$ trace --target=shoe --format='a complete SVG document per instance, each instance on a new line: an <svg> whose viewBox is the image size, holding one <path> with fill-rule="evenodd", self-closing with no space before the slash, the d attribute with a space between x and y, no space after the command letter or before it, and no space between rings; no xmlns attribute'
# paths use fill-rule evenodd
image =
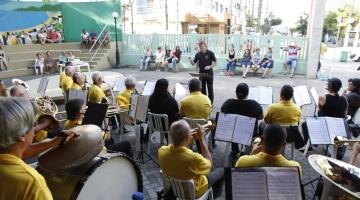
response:
<svg viewBox="0 0 360 200"><path fill-rule="evenodd" d="M357 69L357 71L360 71L360 65Z"/></svg>

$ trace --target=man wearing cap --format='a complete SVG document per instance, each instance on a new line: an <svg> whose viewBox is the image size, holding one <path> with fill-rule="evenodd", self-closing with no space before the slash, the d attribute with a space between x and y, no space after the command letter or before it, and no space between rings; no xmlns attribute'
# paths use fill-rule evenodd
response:
<svg viewBox="0 0 360 200"><path fill-rule="evenodd" d="M284 63L284 74L285 76L288 72L288 65L292 66L291 67L291 73L290 78L292 78L294 74L296 68L297 62L297 60L298 52L301 48L297 46L294 42L291 42L289 46L283 50L288 52L288 58Z"/></svg>

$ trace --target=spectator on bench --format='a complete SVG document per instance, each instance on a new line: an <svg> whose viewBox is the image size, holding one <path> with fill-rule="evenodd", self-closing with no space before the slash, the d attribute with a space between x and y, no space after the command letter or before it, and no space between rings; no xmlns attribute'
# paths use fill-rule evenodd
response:
<svg viewBox="0 0 360 200"><path fill-rule="evenodd" d="M84 45L85 46L88 47L89 43L89 34L83 27L81 34L81 47L82 49Z"/></svg>
<svg viewBox="0 0 360 200"><path fill-rule="evenodd" d="M47 35L47 40L45 40L49 43L59 43L60 41L60 34L52 29L50 29L49 33Z"/></svg>
<svg viewBox="0 0 360 200"><path fill-rule="evenodd" d="M159 47L158 46L157 51L155 55L155 63L156 71L159 72L160 72L160 68L161 66L164 62L164 54L161 49L161 47Z"/></svg>
<svg viewBox="0 0 360 200"><path fill-rule="evenodd" d="M37 53L36 56L34 67L35 76L36 75L43 74L44 63L44 59L41 54L42 53Z"/></svg>
<svg viewBox="0 0 360 200"><path fill-rule="evenodd" d="M42 28L39 33L38 36L38 40L41 45L44 45L46 42L48 36L47 33L46 29Z"/></svg>
<svg viewBox="0 0 360 200"><path fill-rule="evenodd" d="M151 60L152 52L149 46L148 48L147 46L146 51L142 59L141 58L140 67L140 71L146 71L148 66L149 61Z"/></svg>
<svg viewBox="0 0 360 200"><path fill-rule="evenodd" d="M50 51L46 51L45 56L44 62L45 66L45 74L50 74L54 64L54 59L51 52Z"/></svg>

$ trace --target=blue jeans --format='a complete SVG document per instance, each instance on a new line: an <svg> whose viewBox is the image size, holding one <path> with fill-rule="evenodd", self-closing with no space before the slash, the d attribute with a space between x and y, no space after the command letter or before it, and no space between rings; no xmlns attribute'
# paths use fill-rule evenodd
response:
<svg viewBox="0 0 360 200"><path fill-rule="evenodd" d="M288 59L287 61L286 59L286 64L291 66L291 68L296 68L297 62L297 60L295 59Z"/></svg>
<svg viewBox="0 0 360 200"><path fill-rule="evenodd" d="M264 68L273 68L273 62L265 62L261 64L261 67Z"/></svg>
<svg viewBox="0 0 360 200"><path fill-rule="evenodd" d="M233 61L227 61L227 65L226 70L227 71L235 72L236 62L236 60L231 60Z"/></svg>

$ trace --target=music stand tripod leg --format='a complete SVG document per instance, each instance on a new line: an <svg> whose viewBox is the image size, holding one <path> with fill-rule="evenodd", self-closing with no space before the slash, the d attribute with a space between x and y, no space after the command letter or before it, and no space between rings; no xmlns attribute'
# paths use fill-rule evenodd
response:
<svg viewBox="0 0 360 200"><path fill-rule="evenodd" d="M143 140L139 137L138 137L140 144L140 150L136 158L136 162L143 164L144 164L149 161L151 160L152 161L159 167L160 167L158 163L144 150L143 144ZM148 160L144 160L144 156L147 156L148 158ZM140 134L140 128L139 129L139 132L138 133L140 137L141 132ZM136 125L140 127L141 125ZM150 140L149 142L151 142ZM142 162L139 162L140 161Z"/></svg>

